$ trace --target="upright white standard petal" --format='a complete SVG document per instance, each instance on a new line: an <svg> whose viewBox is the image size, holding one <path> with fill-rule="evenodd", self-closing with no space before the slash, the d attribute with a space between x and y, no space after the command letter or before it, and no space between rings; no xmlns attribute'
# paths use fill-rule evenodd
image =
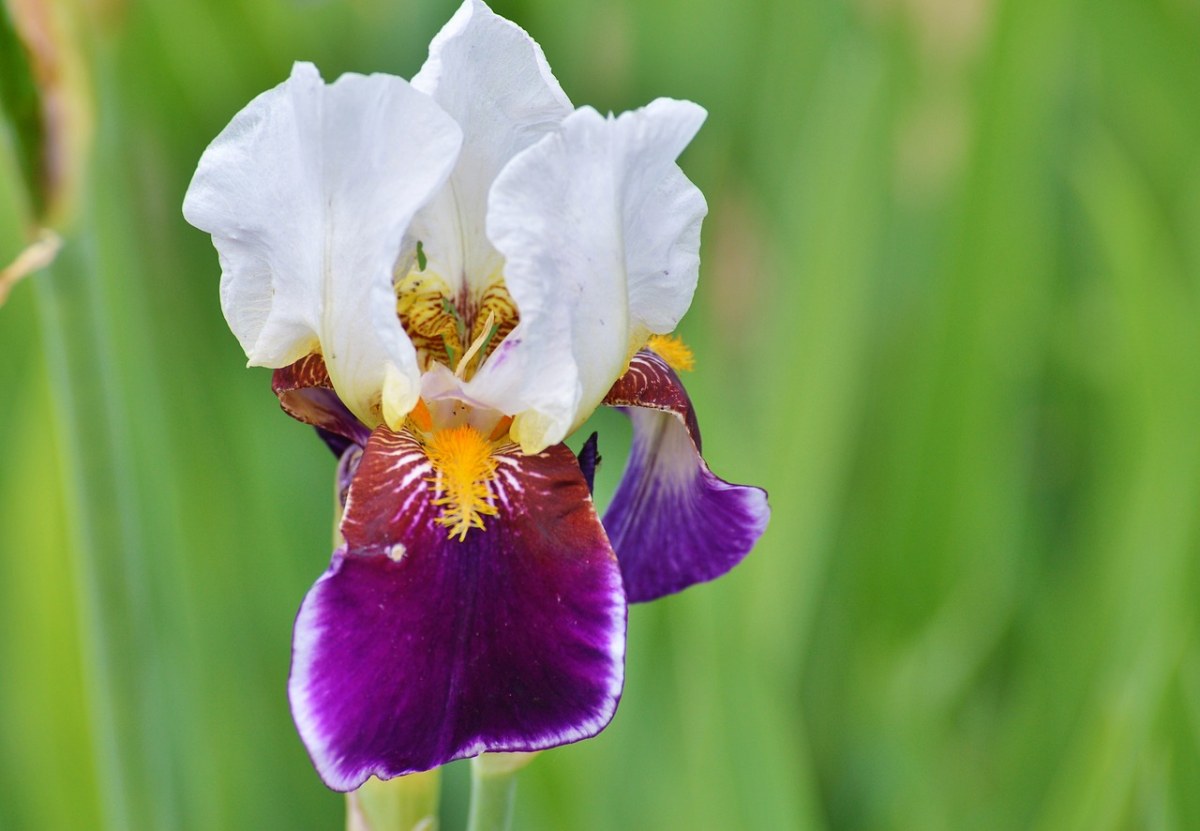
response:
<svg viewBox="0 0 1200 831"><path fill-rule="evenodd" d="M511 434L530 453L561 440L591 413L650 334L671 332L690 304L697 280L700 224L707 210L703 195L684 176L674 162L702 124L706 111L691 102L659 99L642 109L606 119L585 106L564 120L560 129L518 155L499 175L490 193L487 234L506 259L506 283L521 313L520 323L465 388L468 398L516 415Z"/></svg>
<svg viewBox="0 0 1200 831"><path fill-rule="evenodd" d="M484 233L488 191L497 174L512 157L552 130L572 111L571 103L554 77L539 45L518 25L499 16L480 0L467 0L431 42L428 59L411 84L429 95L459 123L464 135L463 148L449 182L430 205L416 217L409 237L422 241L430 271L443 279L453 296L464 286L480 288L496 278L503 262Z"/></svg>
<svg viewBox="0 0 1200 831"><path fill-rule="evenodd" d="M184 214L190 223L212 234L222 265L221 300L225 316L252 364L280 368L314 351L322 352L334 387L348 407L368 425L378 424L383 410L402 415L416 403L420 379L414 351L396 316L392 273L404 235L414 214L448 178L461 144L461 131L442 109L399 77L347 75L326 86L313 64L297 63L287 81L259 96L243 109L205 151L185 198Z"/></svg>

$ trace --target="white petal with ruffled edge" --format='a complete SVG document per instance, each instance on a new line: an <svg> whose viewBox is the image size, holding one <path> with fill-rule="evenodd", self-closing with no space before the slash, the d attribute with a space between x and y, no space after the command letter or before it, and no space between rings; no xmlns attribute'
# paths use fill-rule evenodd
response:
<svg viewBox="0 0 1200 831"><path fill-rule="evenodd" d="M488 236L506 259L505 278L522 317L519 324L463 390L464 398L516 415L511 434L530 453L561 440L593 411L649 334L671 332L690 304L697 278L700 224L707 210L703 196L684 176L674 162L704 121L705 110L692 102L659 99L644 108L607 119L586 106L565 119L558 130L522 152L505 167L492 187L488 212Z"/></svg>
<svg viewBox="0 0 1200 831"><path fill-rule="evenodd" d="M412 217L449 176L462 140L458 126L437 104L399 77L346 75L327 86L313 65L297 62L288 81L259 96L243 109L205 151L184 201L184 214L190 223L212 234L222 265L221 301L225 316L252 364L281 368L316 350L322 352L335 389L349 408L368 425L378 423L381 390L391 411L405 413L416 402L420 377L414 351L396 316L392 280L400 245Z"/></svg>
<svg viewBox="0 0 1200 831"><path fill-rule="evenodd" d="M479 289L498 276L503 261L484 233L488 190L501 169L512 157L552 130L573 110L570 102L555 79L538 44L521 27L495 14L480 0L467 0L431 43L429 57L411 85L428 94L461 126L465 142L450 180L432 202L414 218L409 238L413 245L419 239L428 260L428 271L444 279L452 297L465 285Z"/></svg>

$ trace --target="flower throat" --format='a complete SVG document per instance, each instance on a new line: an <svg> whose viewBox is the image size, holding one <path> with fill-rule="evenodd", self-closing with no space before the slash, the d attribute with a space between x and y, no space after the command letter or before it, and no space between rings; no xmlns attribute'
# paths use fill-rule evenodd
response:
<svg viewBox="0 0 1200 831"><path fill-rule="evenodd" d="M476 294L465 287L453 298L449 285L442 277L428 269L422 245L418 243L415 267L395 284L397 316L417 351L422 370L426 372L433 363L441 363L449 367L461 378L470 379L519 321L516 306L506 287L502 273L493 274L483 289Z"/></svg>

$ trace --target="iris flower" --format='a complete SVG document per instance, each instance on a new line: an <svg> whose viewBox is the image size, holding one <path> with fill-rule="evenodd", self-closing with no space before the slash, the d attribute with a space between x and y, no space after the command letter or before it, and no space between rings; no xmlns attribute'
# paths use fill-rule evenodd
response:
<svg viewBox="0 0 1200 831"><path fill-rule="evenodd" d="M746 556L769 517L765 492L716 478L703 461L695 412L674 368L688 359L672 332L693 298L705 201L675 162L706 116L697 104L664 98L615 117L571 105L532 38L477 0L467 0L432 42L427 62L411 82L390 75L346 75L327 85L311 64L297 63L287 81L253 99L205 150L184 202L185 217L212 237L221 262L221 308L252 365L274 367L273 387L285 412L315 428L340 457L343 543L304 600L295 623L289 695L296 726L324 783L338 791L490 751L532 751L591 737L610 722L622 691L627 602L647 601L723 574ZM591 499L594 444L578 458L562 443L601 403L625 409L635 429L630 459L602 524Z"/></svg>

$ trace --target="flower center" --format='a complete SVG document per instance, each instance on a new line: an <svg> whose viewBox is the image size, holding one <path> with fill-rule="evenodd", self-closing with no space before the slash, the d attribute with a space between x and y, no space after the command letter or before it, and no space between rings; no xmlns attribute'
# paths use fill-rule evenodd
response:
<svg viewBox="0 0 1200 831"><path fill-rule="evenodd" d="M497 515L492 486L497 468L492 445L484 435L472 426L464 425L440 429L432 434L426 444L426 452L436 474L428 479L438 493L432 504L443 510L435 522L448 528L448 535L463 540L471 528L484 529L483 515Z"/></svg>
<svg viewBox="0 0 1200 831"><path fill-rule="evenodd" d="M412 270L395 284L397 316L417 351L424 372L434 363L441 363L451 368L460 377L469 379L517 324L519 317L516 306L500 273L493 274L481 291L465 288L455 296L447 282L430 268L427 260L421 255Z"/></svg>

